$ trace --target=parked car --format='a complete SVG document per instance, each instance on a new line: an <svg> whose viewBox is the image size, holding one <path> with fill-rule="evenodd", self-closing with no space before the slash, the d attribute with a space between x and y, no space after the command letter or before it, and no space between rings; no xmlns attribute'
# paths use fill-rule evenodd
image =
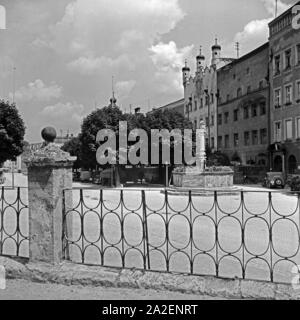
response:
<svg viewBox="0 0 300 320"><path fill-rule="evenodd" d="M286 183L285 180L284 176L282 172L269 172L267 173L266 174L263 182L263 186L269 188L269 189L274 188L280 188L284 189Z"/></svg>

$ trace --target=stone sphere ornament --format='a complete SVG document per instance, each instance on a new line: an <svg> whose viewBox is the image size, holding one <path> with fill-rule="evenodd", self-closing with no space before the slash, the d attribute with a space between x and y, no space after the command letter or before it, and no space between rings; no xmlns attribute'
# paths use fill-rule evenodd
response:
<svg viewBox="0 0 300 320"><path fill-rule="evenodd" d="M44 139L46 143L53 143L57 136L57 132L56 132L55 128L51 127L47 127L43 129L41 133L42 138Z"/></svg>

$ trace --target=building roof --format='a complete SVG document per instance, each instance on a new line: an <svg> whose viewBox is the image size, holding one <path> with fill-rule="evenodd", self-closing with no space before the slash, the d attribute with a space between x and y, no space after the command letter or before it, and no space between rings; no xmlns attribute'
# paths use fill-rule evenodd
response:
<svg viewBox="0 0 300 320"><path fill-rule="evenodd" d="M253 56L266 49L269 47L269 42L266 42L266 43L257 48L250 52L237 59L236 59L218 70L218 71L227 70L225 69L233 66L248 59Z"/></svg>
<svg viewBox="0 0 300 320"><path fill-rule="evenodd" d="M172 107L174 108L178 107L182 105L184 105L184 100L185 102L184 98L177 100L166 105L156 108L155 108L151 111L150 112L156 111L158 110L167 109Z"/></svg>
<svg viewBox="0 0 300 320"><path fill-rule="evenodd" d="M300 5L300 1L298 1L298 2L294 4L288 9L284 12L278 16L269 23L269 26L271 26L280 20L286 15L289 14L292 9L295 5Z"/></svg>
<svg viewBox="0 0 300 320"><path fill-rule="evenodd" d="M162 108L170 107L170 106L174 105L178 105L184 103L184 98L177 100L161 107Z"/></svg>

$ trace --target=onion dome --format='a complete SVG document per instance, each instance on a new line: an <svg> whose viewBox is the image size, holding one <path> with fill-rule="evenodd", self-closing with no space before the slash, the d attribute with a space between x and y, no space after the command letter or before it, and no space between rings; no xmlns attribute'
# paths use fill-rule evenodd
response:
<svg viewBox="0 0 300 320"><path fill-rule="evenodd" d="M189 73L190 69L187 65L187 61L185 61L185 65L182 69L183 72L188 71Z"/></svg>
<svg viewBox="0 0 300 320"><path fill-rule="evenodd" d="M212 50L221 50L221 47L218 43L217 37L215 40L215 44L212 46Z"/></svg>
<svg viewBox="0 0 300 320"><path fill-rule="evenodd" d="M200 51L196 58L198 60L203 60L204 62L205 58L205 57L202 53L202 48L200 45Z"/></svg>

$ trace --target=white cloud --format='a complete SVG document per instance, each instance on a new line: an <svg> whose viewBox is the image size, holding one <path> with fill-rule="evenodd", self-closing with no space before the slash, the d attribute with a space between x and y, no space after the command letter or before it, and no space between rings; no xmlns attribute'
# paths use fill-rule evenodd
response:
<svg viewBox="0 0 300 320"><path fill-rule="evenodd" d="M136 44L143 40L143 35L141 31L133 29L134 30L127 30L122 33L121 36L119 43L120 47L123 49L125 49L129 47L134 44Z"/></svg>
<svg viewBox="0 0 300 320"><path fill-rule="evenodd" d="M55 25L50 28L51 34L47 41L52 48L68 59L71 57L69 67L73 70L77 70L81 73L92 74L92 69L100 69L106 65L119 63L120 59L120 49L126 49L127 62L134 63L135 60L139 60L142 52L147 54L147 49L163 34L167 33L173 29L180 20L184 18L184 13L181 9L177 0L114 0L112 6L112 2L107 0L77 0L70 3L66 8L63 18ZM36 42L40 45L45 42L45 38Z"/></svg>
<svg viewBox="0 0 300 320"><path fill-rule="evenodd" d="M234 38L234 42L239 42L243 53L249 52L258 46L268 41L269 30L268 25L270 21L274 19L275 9L275 0L261 0L267 12L270 17L264 19L251 21L245 25L243 31L237 33ZM290 6L279 0L278 3L278 14L280 14L289 8ZM232 43L229 47L233 47Z"/></svg>
<svg viewBox="0 0 300 320"><path fill-rule="evenodd" d="M128 57L125 55L121 55L115 59L108 57L92 57L94 56L86 57L80 57L68 63L68 67L71 71L75 71L83 75L91 75L96 74L108 68L119 68L124 65L130 69L134 68Z"/></svg>
<svg viewBox="0 0 300 320"><path fill-rule="evenodd" d="M160 91L165 92L182 92L182 82L181 69L184 64L184 60L189 57L192 57L192 51L194 47L193 45L181 48L177 48L175 41L171 41L167 44L161 42L155 45L150 48L151 54L152 52L151 58L156 69L155 76L160 88Z"/></svg>
<svg viewBox="0 0 300 320"><path fill-rule="evenodd" d="M274 17L275 12L275 8L276 2L275 0L261 0L263 3L268 13ZM287 10L287 9L291 6L279 0L278 3L278 14L280 14Z"/></svg>
<svg viewBox="0 0 300 320"><path fill-rule="evenodd" d="M50 84L49 86L45 85L43 81L39 79L38 79L33 82L31 82L26 86L24 86L18 89L15 93L15 99L18 101L23 101L21 102L28 101L36 100L39 101L49 101L52 99L61 97L63 89L56 84L54 83ZM12 93L10 93L10 98L12 98Z"/></svg>
<svg viewBox="0 0 300 320"><path fill-rule="evenodd" d="M70 102L64 103L59 102L59 103L52 105L47 106L42 110L41 114L48 119L62 120L64 122L68 122L73 121L77 124L81 122L83 117L84 109L85 109L83 105L75 102L73 103Z"/></svg>
<svg viewBox="0 0 300 320"><path fill-rule="evenodd" d="M134 88L136 84L136 81L134 80L131 80L127 81L121 81L117 82L115 87L116 95L117 95L119 99L123 99L128 98L128 97Z"/></svg>
<svg viewBox="0 0 300 320"><path fill-rule="evenodd" d="M243 31L236 34L235 38L234 39L235 42L239 42L244 52L245 52L245 49L251 50L258 46L260 44L262 44L267 41L268 37L268 23L273 19L271 18L267 19L259 20L254 20L250 22L245 26Z"/></svg>
<svg viewBox="0 0 300 320"><path fill-rule="evenodd" d="M37 38L33 40L31 44L32 44L32 46L39 48L50 48L49 44L45 39L41 38Z"/></svg>

